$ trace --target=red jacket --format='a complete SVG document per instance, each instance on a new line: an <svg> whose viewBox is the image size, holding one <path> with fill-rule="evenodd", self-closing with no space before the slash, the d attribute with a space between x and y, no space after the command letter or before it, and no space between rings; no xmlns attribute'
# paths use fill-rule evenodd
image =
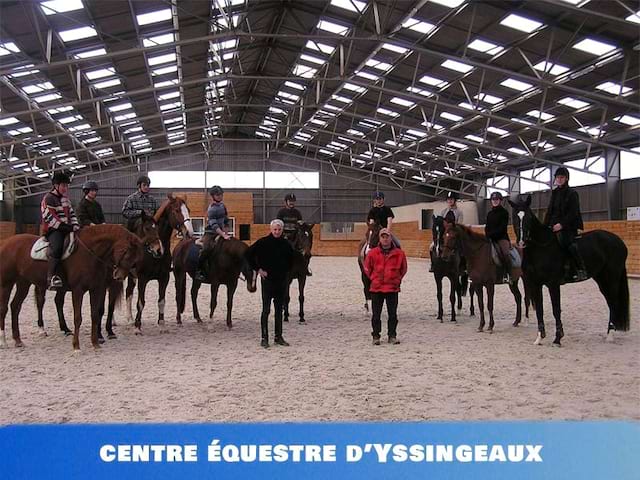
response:
<svg viewBox="0 0 640 480"><path fill-rule="evenodd" d="M382 250L379 246L369 251L364 262L364 271L371 281L370 292L386 293L399 292L401 281L407 271L407 265L406 256L403 250L393 246L388 253L384 254Z"/></svg>

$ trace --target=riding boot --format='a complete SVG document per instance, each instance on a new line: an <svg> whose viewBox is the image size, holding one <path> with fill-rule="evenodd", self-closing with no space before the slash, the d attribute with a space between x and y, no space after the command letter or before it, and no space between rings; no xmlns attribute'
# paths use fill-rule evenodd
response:
<svg viewBox="0 0 640 480"><path fill-rule="evenodd" d="M210 254L208 250L203 249L200 254L198 261L198 265L194 277L197 281L204 282L208 281L206 270L207 265Z"/></svg>
<svg viewBox="0 0 640 480"><path fill-rule="evenodd" d="M58 266L60 262L60 259L51 257L49 257L48 262L47 285L48 290L56 290L62 288L63 284L62 280L57 272Z"/></svg>
<svg viewBox="0 0 640 480"><path fill-rule="evenodd" d="M577 245L575 242L569 246L568 250L572 258L575 268L575 273L573 276L573 280L577 282L585 280L589 278L586 267L580 254L577 247Z"/></svg>

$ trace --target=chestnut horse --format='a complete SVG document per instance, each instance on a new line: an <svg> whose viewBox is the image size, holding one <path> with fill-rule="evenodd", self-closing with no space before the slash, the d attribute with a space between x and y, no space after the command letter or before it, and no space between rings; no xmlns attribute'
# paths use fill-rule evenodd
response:
<svg viewBox="0 0 640 480"><path fill-rule="evenodd" d="M217 303L217 297L219 286L223 283L227 288L227 312L226 323L228 328L232 329L232 319L231 319L234 294L236 290L240 274L244 275L247 285L247 290L252 293L256 291L257 274L250 266L245 256L248 246L243 242L235 238L231 238L227 240L217 239L223 243L217 246L217 254L209 257L209 263L206 270L211 288L210 312L209 316L212 320ZM182 325L181 316L184 312L186 300L186 282L187 272L192 278L191 294L194 317L198 323L202 323L197 306L197 295L202 282L198 281L194 277L198 261L199 248L195 244L195 240L185 239L178 244L173 252L174 274L176 285L176 297L177 309L176 320L178 325Z"/></svg>
<svg viewBox="0 0 640 480"><path fill-rule="evenodd" d="M135 319L136 334L141 334L141 318L145 303L146 286L150 280L158 280L158 325L164 325L164 313L166 289L169 282L172 262L172 255L170 250L171 236L175 229L184 236L189 237L193 236L193 229L188 208L184 200L169 193L155 214L154 219L157 223L159 237L163 247L161 258L155 258L150 254L146 253L137 268L138 289L137 312ZM132 319L132 300L136 282L134 278L130 275L126 289L127 313L130 323ZM110 311L107 321L112 317L112 311Z"/></svg>
<svg viewBox="0 0 640 480"><path fill-rule="evenodd" d="M371 296L370 289L371 281L364 271L364 260L368 251L378 246L379 240L379 232L382 226L372 220L367 224L367 231L365 235L365 239L359 244L358 255L358 264L361 274L361 278L363 285L363 290L365 298L364 308L366 312L370 312Z"/></svg>
<svg viewBox="0 0 640 480"><path fill-rule="evenodd" d="M104 311L104 303L107 287L111 280L123 281L142 256L143 246L139 238L119 225L97 225L85 228L76 234L78 245L75 252L61 264L61 273L64 281L72 292L74 311L74 325L73 346L74 350L79 350L79 331L82 321L82 303L85 292L89 291L90 295L92 328L91 340L94 347L99 347L98 338L98 329L99 315ZM47 262L32 260L30 253L33 245L39 237L35 235L19 234L4 241L0 246L0 256L3 260L0 264L0 346L6 346L5 331L5 319L8 309L10 294L15 284L16 292L11 303L12 333L16 347L24 346L20 337L18 319L22 304L28 293L31 284L35 285L43 292L47 284ZM37 296L38 309L42 309L45 295Z"/></svg>
<svg viewBox="0 0 640 480"><path fill-rule="evenodd" d="M147 252L155 258L159 258L162 253L162 245L158 236L158 232L157 225L153 217L144 214L133 223L132 232L138 236L142 241ZM108 315L106 323L106 329L108 338L115 340L116 336L113 330L113 315L117 301L121 298L123 287L122 283L114 280L108 286L109 297L108 306ZM72 333L67 326L64 315L64 302L67 289L59 289L55 297L55 302L60 329L66 336ZM44 329L42 309L38 308L38 325L42 334L46 335ZM104 339L102 333L102 314L100 317L98 332L99 343L104 343ZM41 288L36 287L36 297L46 294ZM40 300L36 301L40 306Z"/></svg>
<svg viewBox="0 0 640 480"><path fill-rule="evenodd" d="M444 257L451 256L461 247L467 262L467 271L471 282L470 293L475 292L478 298L478 305L480 312L480 323L477 332L483 332L485 324L483 286L487 291L487 307L489 314L489 323L488 332L493 333L494 323L493 312L495 284L501 284L501 279L498 275L497 270L492 258L490 241L482 234L476 233L468 227L458 224L449 224L445 236ZM511 280L509 287L516 301L516 318L512 326L518 326L521 321L522 311L522 297L518 285L518 281L521 275L521 268L513 268L511 274Z"/></svg>
<svg viewBox="0 0 640 480"><path fill-rule="evenodd" d="M313 243L313 233L312 231L314 224L302 223L297 225L296 234L292 242L291 242L295 252L288 275L287 289L285 294L284 303L283 321L288 322L289 318L290 289L292 281L297 279L299 292L299 323L305 324L304 313L304 293Z"/></svg>

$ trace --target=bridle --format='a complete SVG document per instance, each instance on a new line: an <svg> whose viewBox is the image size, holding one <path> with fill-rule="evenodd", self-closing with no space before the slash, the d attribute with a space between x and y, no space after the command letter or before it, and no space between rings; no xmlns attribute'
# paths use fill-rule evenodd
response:
<svg viewBox="0 0 640 480"><path fill-rule="evenodd" d="M122 268L120 265L126 254L128 249L124 249L122 253L116 262L108 262L104 260L99 256L92 250L80 239L79 235L76 235L76 239L78 242L78 244L88 251L91 256L96 259L100 263L106 266L111 269L115 272L118 268Z"/></svg>

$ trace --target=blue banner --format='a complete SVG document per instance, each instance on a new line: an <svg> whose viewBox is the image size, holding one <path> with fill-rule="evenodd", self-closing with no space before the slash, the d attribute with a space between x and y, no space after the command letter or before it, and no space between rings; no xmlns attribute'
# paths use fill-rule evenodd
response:
<svg viewBox="0 0 640 480"><path fill-rule="evenodd" d="M468 422L464 423L388 423L246 424L202 424L38 425L9 426L0 428L0 478L12 479L159 479L244 479L248 478L307 479L428 479L451 478L530 479L640 479L640 424L630 422Z"/></svg>

